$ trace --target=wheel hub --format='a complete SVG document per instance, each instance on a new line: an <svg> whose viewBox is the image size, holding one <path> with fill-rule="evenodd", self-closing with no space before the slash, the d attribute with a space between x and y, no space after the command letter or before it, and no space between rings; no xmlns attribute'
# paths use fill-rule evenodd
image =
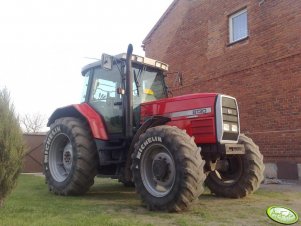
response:
<svg viewBox="0 0 301 226"><path fill-rule="evenodd" d="M175 168L174 163L170 155L164 152L161 152L156 154L152 162L152 173L154 181L158 184L157 185L159 184L163 186L169 186L172 181L174 180L175 173L174 166Z"/></svg>
<svg viewBox="0 0 301 226"><path fill-rule="evenodd" d="M69 142L65 147L63 153L63 164L67 172L69 172L71 170L72 164L72 160L73 156L72 151L72 146Z"/></svg>
<svg viewBox="0 0 301 226"><path fill-rule="evenodd" d="M71 143L69 138L66 134L60 133L53 139L51 147L49 153L49 167L51 174L55 181L60 182L62 182L67 179L72 169L73 161L73 151Z"/></svg>
<svg viewBox="0 0 301 226"><path fill-rule="evenodd" d="M158 160L154 160L152 167L153 173L156 179L160 181L164 181L166 178L168 174L168 162L167 164L166 159L162 159L162 158Z"/></svg>
<svg viewBox="0 0 301 226"><path fill-rule="evenodd" d="M172 155L166 147L160 144L154 144L146 150L144 155L142 156L141 165L141 176L145 187L149 193L156 197L163 197L169 193L172 189L175 181L176 175L176 169L174 160Z"/></svg>

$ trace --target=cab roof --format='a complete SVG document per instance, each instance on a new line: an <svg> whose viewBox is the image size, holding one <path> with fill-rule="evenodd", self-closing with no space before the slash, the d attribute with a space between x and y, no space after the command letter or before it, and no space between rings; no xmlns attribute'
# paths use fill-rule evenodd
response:
<svg viewBox="0 0 301 226"><path fill-rule="evenodd" d="M168 64L149 58L136 55L133 54L132 57L132 62L135 63L146 65L163 70L164 71L168 71ZM91 68L98 66L102 66L102 60L98 60L98 61L91 63L83 67L81 71L82 73L83 75L85 71ZM126 53L122 53L114 56L111 56L107 54L103 54L102 57L103 60L105 56L106 57L116 58L120 60L126 60Z"/></svg>

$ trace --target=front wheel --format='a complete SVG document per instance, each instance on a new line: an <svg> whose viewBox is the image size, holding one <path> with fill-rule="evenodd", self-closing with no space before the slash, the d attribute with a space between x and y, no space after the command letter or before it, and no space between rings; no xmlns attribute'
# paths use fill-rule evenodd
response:
<svg viewBox="0 0 301 226"><path fill-rule="evenodd" d="M208 187L210 191L218 196L234 198L241 198L246 196L254 192L259 188L260 184L264 178L263 174L264 170L263 157L259 150L258 146L255 144L251 138L249 138L242 133L239 138L239 143L244 144L246 153L243 155L231 155L227 156L226 160L228 163L228 170L217 170L210 172L205 182Z"/></svg>
<svg viewBox="0 0 301 226"><path fill-rule="evenodd" d="M205 175L203 170L204 162L201 157L199 150L194 142L193 138L189 137L186 133L176 127L166 126L159 126L148 129L145 133L141 135L138 142L135 146L135 150L132 156L133 162L132 167L133 177L136 189L142 200L150 210L160 210L172 212L184 210L189 207L190 203L197 198L203 191L203 183L205 179Z"/></svg>
<svg viewBox="0 0 301 226"><path fill-rule="evenodd" d="M93 184L95 175L96 175L97 157L96 147L91 135L89 128L81 121L75 118L62 118L57 120L52 124L45 141L44 154L44 170L46 181L51 192L60 195L80 195L85 193Z"/></svg>

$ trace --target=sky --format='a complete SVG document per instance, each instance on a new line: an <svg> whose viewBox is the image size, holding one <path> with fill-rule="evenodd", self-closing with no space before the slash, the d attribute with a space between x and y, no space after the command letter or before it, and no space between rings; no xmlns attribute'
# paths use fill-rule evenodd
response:
<svg viewBox="0 0 301 226"><path fill-rule="evenodd" d="M134 53L144 56L144 52L141 47L143 40L169 6L173 0L71 0L10 0L0 2L0 88L6 87L9 91L17 112L21 116L25 114L39 113L48 118L56 108L71 104L79 103L81 98L83 82L80 69L87 64L93 62L90 58L100 59L103 52L113 55L126 51L129 43L134 45Z"/></svg>

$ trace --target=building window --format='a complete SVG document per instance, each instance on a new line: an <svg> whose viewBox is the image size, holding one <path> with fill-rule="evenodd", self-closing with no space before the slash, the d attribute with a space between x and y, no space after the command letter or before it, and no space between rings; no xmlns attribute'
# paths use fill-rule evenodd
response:
<svg viewBox="0 0 301 226"><path fill-rule="evenodd" d="M229 25L230 43L233 43L248 37L248 32L247 13L247 9L244 9L234 14L229 17Z"/></svg>

